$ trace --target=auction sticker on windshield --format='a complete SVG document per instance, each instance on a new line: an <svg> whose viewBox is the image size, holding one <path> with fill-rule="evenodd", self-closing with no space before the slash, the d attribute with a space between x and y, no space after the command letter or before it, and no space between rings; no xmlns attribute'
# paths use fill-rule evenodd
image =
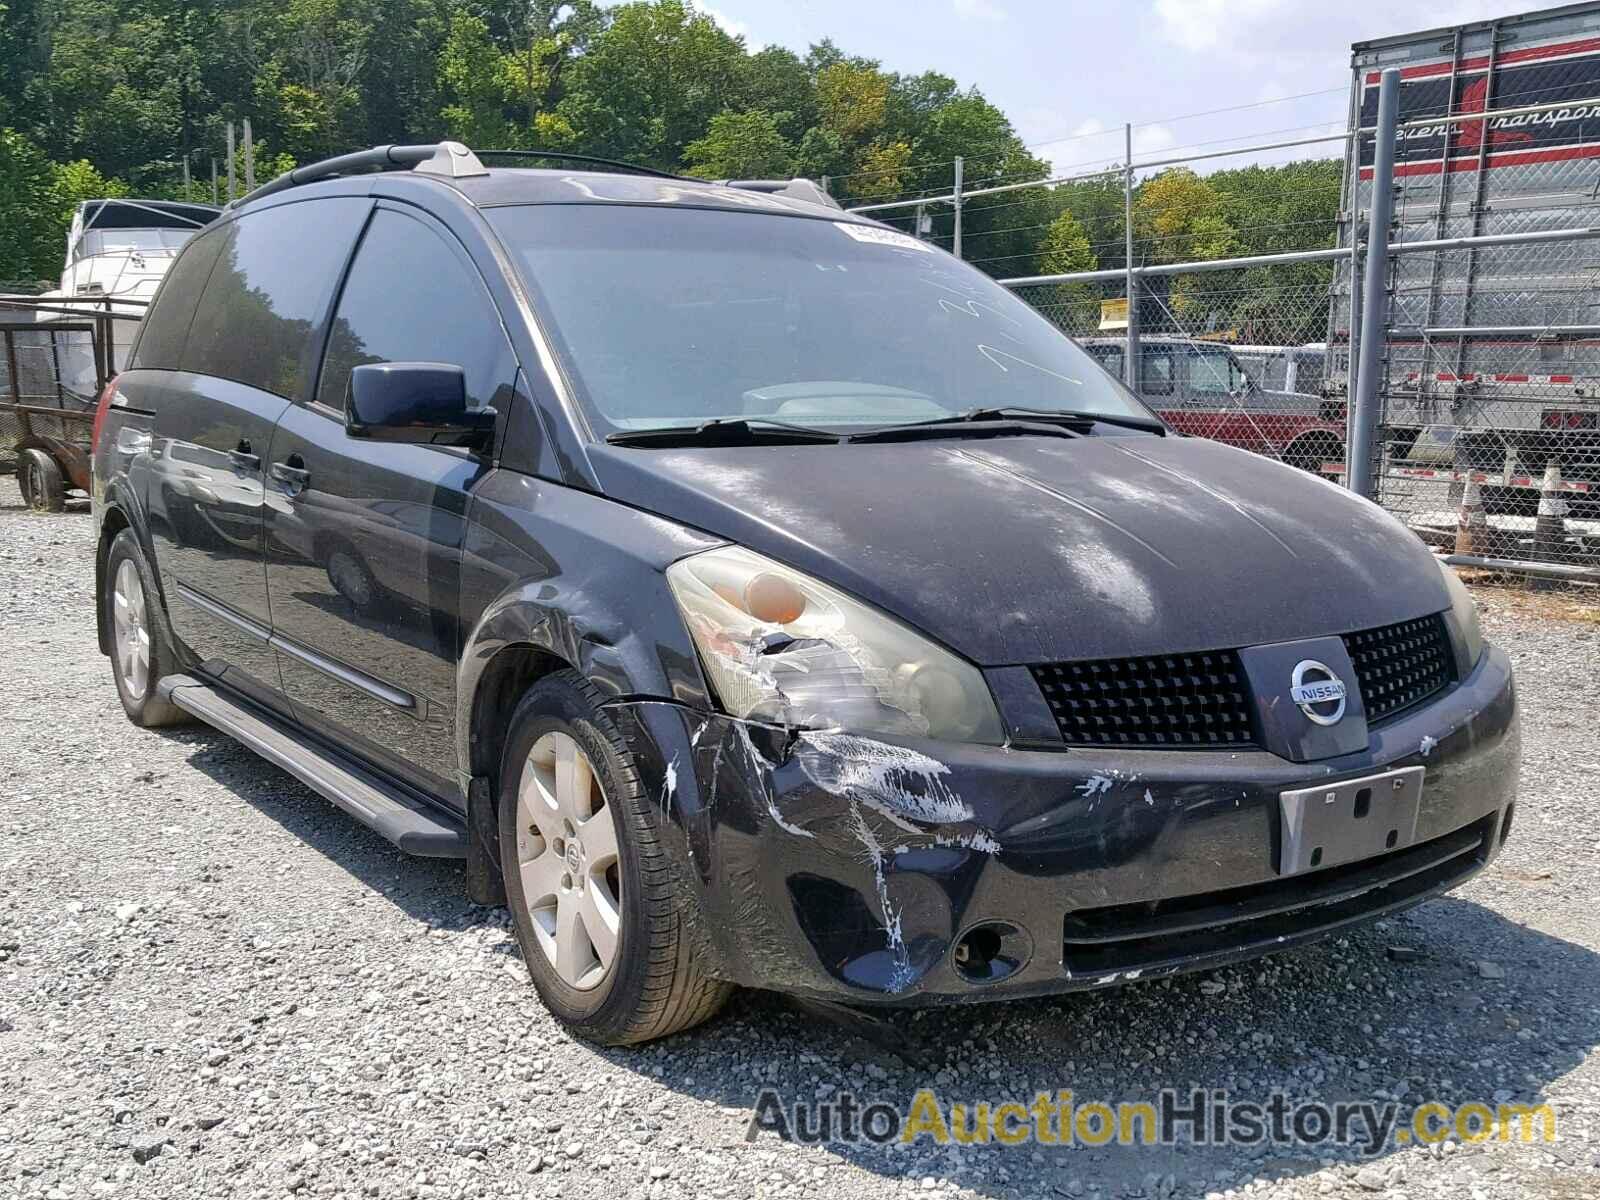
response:
<svg viewBox="0 0 1600 1200"><path fill-rule="evenodd" d="M897 231L870 225L834 221L834 225L856 241L931 252L937 248L932 245Z"/></svg>

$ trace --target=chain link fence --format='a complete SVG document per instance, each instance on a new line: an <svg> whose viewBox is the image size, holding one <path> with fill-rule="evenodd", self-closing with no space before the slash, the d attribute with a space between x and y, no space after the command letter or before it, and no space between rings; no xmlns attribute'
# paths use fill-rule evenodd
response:
<svg viewBox="0 0 1600 1200"><path fill-rule="evenodd" d="M1354 435L1372 425L1369 495L1456 562L1600 581L1600 154L1527 163L1493 158L1490 146L1505 123L1481 113L1393 122L1394 167L1381 181L1393 198L1393 219L1375 240L1371 228L1378 133L1369 111L1365 127L1273 144L1130 165L1081 176L874 204L871 214L953 250L996 277L1125 382L1180 433L1223 441L1348 484ZM1287 145L1325 156L1263 169L1195 170L1198 160L1282 150ZM1378 264L1378 327L1361 329L1369 261ZM1375 352L1372 380L1359 379L1364 337ZM997 244L1019 235L1033 237L1032 251ZM1470 136L1482 142L1477 155L1451 150ZM1459 131L1445 139L1424 126L1431 122Z"/></svg>

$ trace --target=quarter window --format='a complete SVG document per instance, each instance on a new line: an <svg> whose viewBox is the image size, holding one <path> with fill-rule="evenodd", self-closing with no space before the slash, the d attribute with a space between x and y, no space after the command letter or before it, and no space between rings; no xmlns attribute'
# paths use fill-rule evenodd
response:
<svg viewBox="0 0 1600 1200"><path fill-rule="evenodd" d="M154 303L144 321L136 350L130 363L131 367L177 370L180 364L185 343L203 291L228 236L224 229L213 229L198 236L183 249L169 269Z"/></svg>
<svg viewBox="0 0 1600 1200"><path fill-rule="evenodd" d="M343 412L350 373L355 366L380 362L421 361L454 364L464 369L468 404L477 407L495 402L497 389L512 382L516 367L496 310L480 278L436 231L413 218L380 208L364 235L340 298L317 391L318 403Z"/></svg>
<svg viewBox="0 0 1600 1200"><path fill-rule="evenodd" d="M312 343L369 202L358 198L330 198L287 204L240 217L233 222L195 316L182 359L182 370L232 380L291 399L302 395L307 385Z"/></svg>

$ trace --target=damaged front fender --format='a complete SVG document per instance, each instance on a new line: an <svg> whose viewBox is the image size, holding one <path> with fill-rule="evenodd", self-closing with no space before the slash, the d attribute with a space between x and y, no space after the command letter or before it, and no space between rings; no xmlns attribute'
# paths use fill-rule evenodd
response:
<svg viewBox="0 0 1600 1200"><path fill-rule="evenodd" d="M833 995L845 988L883 997L902 996L947 957L963 902L1000 843L951 787L948 767L918 750L854 735L788 730L659 702L620 702L607 706L624 731L692 877L709 942L718 947L729 977L748 985Z"/></svg>

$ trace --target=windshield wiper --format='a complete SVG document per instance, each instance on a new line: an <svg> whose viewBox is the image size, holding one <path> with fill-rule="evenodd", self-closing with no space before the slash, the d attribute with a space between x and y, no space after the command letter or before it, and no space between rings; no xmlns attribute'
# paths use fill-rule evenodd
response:
<svg viewBox="0 0 1600 1200"><path fill-rule="evenodd" d="M1039 409L1019 407L977 407L954 415L898 426L885 427L851 438L852 441L870 440L879 434L899 434L912 429L1006 421L1035 423L1076 428L1084 428L1098 423L1140 430L1164 436L1168 427L1158 419L1130 414L1109 414L1086 410Z"/></svg>
<svg viewBox="0 0 1600 1200"><path fill-rule="evenodd" d="M838 444L839 436L820 429L760 417L750 418L716 418L700 423L613 432L604 439L610 444L626 446L731 446L757 444Z"/></svg>
<svg viewBox="0 0 1600 1200"><path fill-rule="evenodd" d="M1076 438L1086 436L1080 430L1059 422L1047 422L1016 417L972 416L962 414L951 417L880 427L849 436L846 440L851 443L892 442L957 437L993 437L1031 435Z"/></svg>

